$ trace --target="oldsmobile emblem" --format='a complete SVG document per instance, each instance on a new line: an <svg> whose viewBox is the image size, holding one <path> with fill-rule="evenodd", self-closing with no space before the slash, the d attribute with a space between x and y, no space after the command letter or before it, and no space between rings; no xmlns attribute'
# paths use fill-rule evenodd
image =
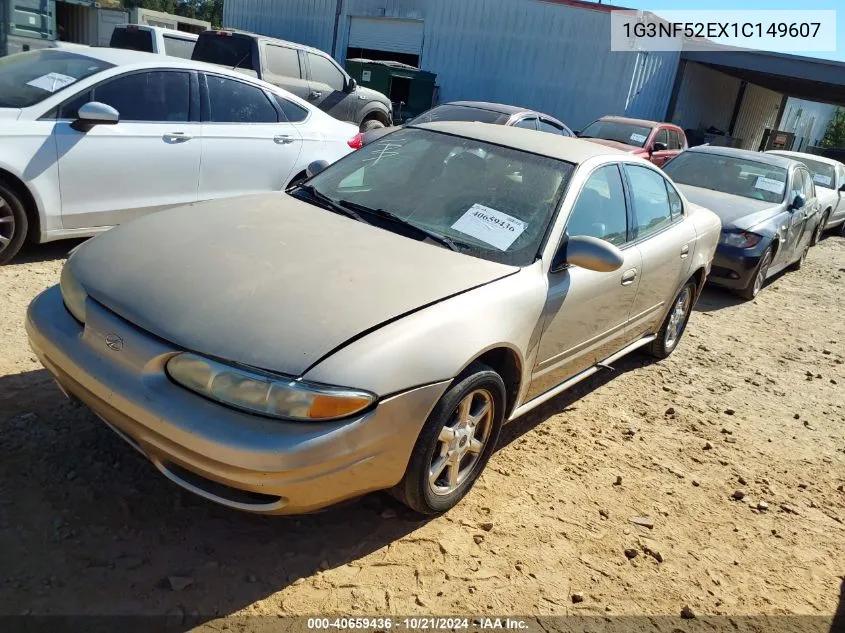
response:
<svg viewBox="0 0 845 633"><path fill-rule="evenodd" d="M124 341L119 335L112 333L105 336L105 343L108 348L114 351L121 351L124 346Z"/></svg>

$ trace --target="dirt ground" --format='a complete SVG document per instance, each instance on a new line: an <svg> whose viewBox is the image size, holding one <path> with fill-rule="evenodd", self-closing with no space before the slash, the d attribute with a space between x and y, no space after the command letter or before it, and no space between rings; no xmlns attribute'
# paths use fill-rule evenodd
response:
<svg viewBox="0 0 845 633"><path fill-rule="evenodd" d="M754 303L743 303L722 291L706 290L675 355L658 364L633 356L506 428L503 443L473 492L449 514L425 521L381 493L308 518L259 517L219 508L173 486L86 410L67 402L29 350L23 326L26 305L40 291L57 282L70 242L30 249L19 263L0 268L0 614L165 614L204 620L242 614L673 614L687 606L696 614L833 614L839 606L845 560L845 240L831 236L811 251L804 270L775 278ZM633 517L649 518L653 529L631 523Z"/></svg>

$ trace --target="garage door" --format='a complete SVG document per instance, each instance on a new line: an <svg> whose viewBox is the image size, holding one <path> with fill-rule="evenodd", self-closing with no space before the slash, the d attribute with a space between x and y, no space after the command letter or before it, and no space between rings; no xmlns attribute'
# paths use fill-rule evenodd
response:
<svg viewBox="0 0 845 633"><path fill-rule="evenodd" d="M361 18L353 17L351 20L348 47L353 48L373 49L383 51L421 55L423 39L423 21L376 18Z"/></svg>

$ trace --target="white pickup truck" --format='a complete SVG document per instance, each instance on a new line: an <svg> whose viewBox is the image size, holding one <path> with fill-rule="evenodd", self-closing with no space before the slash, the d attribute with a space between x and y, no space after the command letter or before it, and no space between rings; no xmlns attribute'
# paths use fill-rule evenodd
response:
<svg viewBox="0 0 845 633"><path fill-rule="evenodd" d="M198 38L197 34L156 26L129 24L115 27L110 40L110 47L162 54L186 59L190 59L195 45Z"/></svg>

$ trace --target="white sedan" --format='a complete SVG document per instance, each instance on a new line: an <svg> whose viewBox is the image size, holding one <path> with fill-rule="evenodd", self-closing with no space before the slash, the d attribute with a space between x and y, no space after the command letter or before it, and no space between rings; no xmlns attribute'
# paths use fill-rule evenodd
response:
<svg viewBox="0 0 845 633"><path fill-rule="evenodd" d="M353 150L346 144L358 132L355 126L338 121L278 87L217 66L134 51L103 48L41 50L0 58L0 265L11 259L26 240L39 243L63 238L91 236L120 223L154 211L203 200L279 190L304 177L307 165L316 159L332 162Z"/></svg>
<svg viewBox="0 0 845 633"><path fill-rule="evenodd" d="M791 151L771 150L767 153L778 154L802 162L812 175L818 200L821 219L812 240L813 246L820 240L824 231L838 227L838 234L845 237L845 164L824 156Z"/></svg>

